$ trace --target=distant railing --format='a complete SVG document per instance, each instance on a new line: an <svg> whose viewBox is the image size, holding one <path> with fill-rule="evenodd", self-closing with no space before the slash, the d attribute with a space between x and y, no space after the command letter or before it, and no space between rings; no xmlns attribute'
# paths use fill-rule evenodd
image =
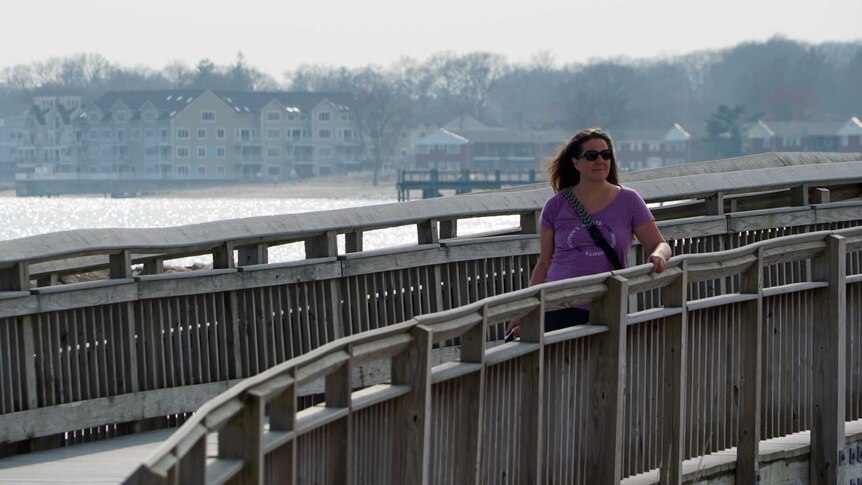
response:
<svg viewBox="0 0 862 485"><path fill-rule="evenodd" d="M206 404L146 461L126 483L372 483L617 483L624 477L659 467L663 483L682 483L682 460L735 446L737 483L756 483L760 440L808 429L812 432L810 462L812 483L841 483L844 422L862 418L862 363L856 351L862 329L862 228L783 237L716 253L673 257L662 275L651 273L648 264L617 272L540 285L492 297L441 313L417 316L404 323L341 339L248 379ZM543 312L579 304L592 304L590 324L543 334ZM392 371L387 383L352 391L351 368L383 360ZM521 341L501 345L487 341L491 327L521 317ZM325 402L299 411L296 395L317 378L325 381ZM812 270L799 281L770 285L768 273L796 263ZM460 339L460 356L432 366L432 347L453 338ZM690 287L718 279L728 280L727 290L707 298L691 297ZM659 291L662 305L632 312L626 302L638 295ZM218 449L207 452L207 439L217 434Z"/></svg>

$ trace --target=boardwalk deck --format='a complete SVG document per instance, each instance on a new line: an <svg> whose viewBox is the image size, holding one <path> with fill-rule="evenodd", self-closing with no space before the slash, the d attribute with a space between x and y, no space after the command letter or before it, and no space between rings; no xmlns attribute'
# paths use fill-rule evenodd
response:
<svg viewBox="0 0 862 485"><path fill-rule="evenodd" d="M44 483L66 484L120 483L160 444L169 437L173 429L164 429L25 455L0 459L0 485ZM801 473L798 478L807 480L807 466L790 466L790 462L797 461L809 452L810 432L806 431L778 438L761 441L759 462L764 469L771 462L788 462L784 466L789 474L798 468ZM698 477L702 479L718 479L722 475L726 475L735 468L736 449L732 448L701 457L686 460L683 464L684 481ZM658 469L622 480L622 485L650 485L659 483ZM848 442L862 441L862 420L845 424ZM212 456L217 446L217 436L213 432L207 439L208 456Z"/></svg>

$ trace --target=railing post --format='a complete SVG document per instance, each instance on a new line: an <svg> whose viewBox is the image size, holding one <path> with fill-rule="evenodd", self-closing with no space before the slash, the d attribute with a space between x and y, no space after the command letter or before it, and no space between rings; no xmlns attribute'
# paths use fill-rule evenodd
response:
<svg viewBox="0 0 862 485"><path fill-rule="evenodd" d="M149 275L160 274L164 273L164 258L160 257L157 257L153 259L144 263L143 268L143 274Z"/></svg>
<svg viewBox="0 0 862 485"><path fill-rule="evenodd" d="M29 265L25 262L19 262L7 268L0 268L0 291L30 291Z"/></svg>
<svg viewBox="0 0 862 485"><path fill-rule="evenodd" d="M809 184L805 183L791 188L790 190L791 206L805 206L809 205L809 197L808 192Z"/></svg>
<svg viewBox="0 0 862 485"><path fill-rule="evenodd" d="M763 317L762 304L763 262L762 247L756 251L757 260L740 277L740 294L757 294L757 299L742 303L741 314L740 380L738 433L739 439L737 450L736 483L742 485L754 485L758 482L759 468L758 460L759 452L761 414L762 362L762 335Z"/></svg>
<svg viewBox="0 0 862 485"><path fill-rule="evenodd" d="M347 416L327 426L327 438L329 445L327 456L327 466L328 482L334 484L341 484L352 483L351 472L352 412L348 412ZM325 377L325 403L327 407L342 408L350 408L351 402L351 369L349 360L336 370Z"/></svg>
<svg viewBox="0 0 862 485"><path fill-rule="evenodd" d="M132 278L131 259L131 254L129 250L123 250L119 252L109 255L109 278L117 279Z"/></svg>
<svg viewBox="0 0 862 485"><path fill-rule="evenodd" d="M451 220L443 220L439 222L439 239L448 239L457 237L457 219L453 219Z"/></svg>
<svg viewBox="0 0 862 485"><path fill-rule="evenodd" d="M434 244L439 243L439 238L437 224L437 220L433 219L417 224L417 236L418 244Z"/></svg>
<svg viewBox="0 0 862 485"><path fill-rule="evenodd" d="M454 475L457 483L467 484L479 483L480 479L481 442L483 417L485 368L484 367L485 343L487 336L487 305L482 308L483 320L461 336L461 362L477 363L482 366L481 370L463 378L463 395L467 397L460 400L460 415L462 422L467 424L467 428L462 430L462 438L457 440L457 469Z"/></svg>
<svg viewBox="0 0 862 485"><path fill-rule="evenodd" d="M358 231L350 232L345 234L345 253L355 253L363 251L363 231L357 230Z"/></svg>
<svg viewBox="0 0 862 485"><path fill-rule="evenodd" d="M396 399L392 449L393 453L391 476L392 483L403 484L427 484L429 479L431 398L431 359L432 331L426 327L418 325L412 331L414 340L406 350L392 358L392 384L397 385L408 385L412 388L409 393Z"/></svg>
<svg viewBox="0 0 862 485"><path fill-rule="evenodd" d="M531 212L520 215L520 220L521 234L540 234L540 225L541 211L533 211Z"/></svg>
<svg viewBox="0 0 862 485"><path fill-rule="evenodd" d="M830 202L830 190L826 188L818 187L813 190L811 204L824 204Z"/></svg>
<svg viewBox="0 0 862 485"><path fill-rule="evenodd" d="M520 384L521 388L520 401L521 406L520 435L522 442L521 449L516 451L520 462L519 467L520 475L516 481L520 483L543 483L542 471L543 441L542 425L543 421L543 407L544 321L544 290L540 294L540 304L521 320L520 339L522 343L540 343L538 350L529 353L520 358L522 380ZM504 422L499 426L506 426Z"/></svg>
<svg viewBox="0 0 862 485"><path fill-rule="evenodd" d="M269 402L270 432L290 432L295 431L297 406L295 379L283 392ZM278 477L279 483L292 484L296 483L296 437L295 437L271 453L272 477Z"/></svg>
<svg viewBox="0 0 862 485"><path fill-rule="evenodd" d="M817 291L815 298L815 327L813 333L813 408L810 455L810 483L844 484L845 462L840 456L845 447L846 323L846 239L839 235L831 235L826 238L827 248L813 263L814 281L826 281L830 286Z"/></svg>
<svg viewBox="0 0 862 485"><path fill-rule="evenodd" d="M722 215L725 213L724 208L724 194L721 192L717 192L716 194L706 197L704 201L705 203L705 215Z"/></svg>
<svg viewBox="0 0 862 485"><path fill-rule="evenodd" d="M612 276L607 279L608 292L591 307L590 323L597 325L606 325L610 329L607 333L590 338L590 353L591 357L588 374L590 382L589 415L587 421L587 436L590 444L586 448L586 483L607 484L620 483L622 458L622 434L624 403L624 386L626 366L626 330L628 291L628 280L619 276Z"/></svg>
<svg viewBox="0 0 862 485"><path fill-rule="evenodd" d="M234 251L233 242L226 242L213 249L213 268L218 269L235 268Z"/></svg>
<svg viewBox="0 0 862 485"><path fill-rule="evenodd" d="M243 461L243 468L234 479L236 483L247 484L262 484L264 474L263 445L262 441L263 431L265 402L261 396L250 393L246 393L243 397L242 408L218 431L218 458L239 459Z"/></svg>
<svg viewBox="0 0 862 485"><path fill-rule="evenodd" d="M262 264L268 264L268 244L256 244L256 245L240 247L238 252L239 266L246 266Z"/></svg>
<svg viewBox="0 0 862 485"><path fill-rule="evenodd" d="M328 333L333 336L333 340L345 336L344 319L341 305L342 295L339 279L335 278L325 282L329 287L329 293L330 298L325 303L328 309L327 314L331 317L330 327ZM334 231L327 231L321 235L311 238L305 240L305 245L306 259L317 258L334 257L338 257L337 236ZM314 322L319 325L324 322Z"/></svg>
<svg viewBox="0 0 862 485"><path fill-rule="evenodd" d="M662 289L662 299L665 306L681 308L682 313L666 319L665 324L668 329L668 345L663 349L664 355L664 395L670 398L671 404L663 409L661 419L663 425L660 473L660 483L665 485L682 483L682 463L684 459L685 415L685 401L687 393L686 379L687 355L687 292L688 288L687 273L687 262L683 261L680 265L682 272L674 282Z"/></svg>

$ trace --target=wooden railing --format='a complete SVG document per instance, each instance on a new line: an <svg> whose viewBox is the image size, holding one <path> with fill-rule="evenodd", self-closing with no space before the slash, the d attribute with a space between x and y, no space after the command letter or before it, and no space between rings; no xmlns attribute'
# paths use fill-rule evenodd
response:
<svg viewBox="0 0 862 485"><path fill-rule="evenodd" d="M234 383L334 341L525 288L538 251L538 211L550 192L547 188L465 196L300 215L273 216L162 229L73 231L0 242L0 454L14 453L181 423L199 406ZM677 254L711 252L784 235L854 226L862 221L859 200L862 156L781 154L721 161L634 174L628 183L651 202L691 198L692 202L654 209ZM380 228L414 225L417 245L378 251L363 251L363 234ZM459 220L496 215L517 215L519 227L484 235L459 234ZM213 254L214 269L161 275L164 260L205 253ZM801 283L811 274L809 263L792 262L770 268L765 277L769 285ZM738 279L718 277L691 285L689 292L699 299L738 289ZM305 247L307 260L267 265L270 247L297 241ZM67 285L56 285L57 276L105 268L108 279ZM630 307L638 311L661 307L660 290L632 295ZM355 386L379 383L388 376L353 369ZM501 339L501 323L488 328L488 341ZM335 239L344 234L348 253L338 254ZM131 264L142 263L147 274L132 276ZM300 389L300 396L318 393L319 387ZM643 261L636 249L629 261Z"/></svg>
<svg viewBox="0 0 862 485"><path fill-rule="evenodd" d="M484 299L446 312L417 316L404 323L343 338L249 378L201 407L126 483L260 483L617 483L621 478L659 467L664 483L680 483L682 460L737 446L736 483L756 483L759 440L810 428L812 483L841 483L844 422L862 417L862 364L857 353L862 327L862 228L788 236L715 253L673 257L663 275L651 274L649 264L605 274L536 286ZM543 334L543 312L577 304L592 304L590 324ZM382 360L392 368L389 382L354 391L350 384L351 368ZM488 342L489 328L513 318L522 318L522 339L511 343ZM812 269L804 281L772 284L766 274L796 263ZM302 389L323 378L325 402L301 411L295 402ZM691 287L718 279L736 281L735 288L710 297L691 297ZM432 366L432 346L459 337L460 356ZM662 305L630 313L627 303L633 297L658 290ZM207 438L217 434L218 450L207 458Z"/></svg>

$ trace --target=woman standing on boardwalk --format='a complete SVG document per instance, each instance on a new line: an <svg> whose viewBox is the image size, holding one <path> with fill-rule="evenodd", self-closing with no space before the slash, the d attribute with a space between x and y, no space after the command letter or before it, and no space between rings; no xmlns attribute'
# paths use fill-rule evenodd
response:
<svg viewBox="0 0 862 485"><path fill-rule="evenodd" d="M649 252L648 260L653 264L653 271L661 273L673 252L661 234L650 211L641 197L633 190L619 185L612 138L600 128L589 128L575 134L549 163L548 169L550 184L555 193L544 205L541 216L540 241L540 256L532 274L530 285L611 271L626 267L627 257L634 235ZM545 313L545 330L549 331L589 322L589 306L556 310ZM510 335L519 336L520 320L513 320L508 327Z"/></svg>

